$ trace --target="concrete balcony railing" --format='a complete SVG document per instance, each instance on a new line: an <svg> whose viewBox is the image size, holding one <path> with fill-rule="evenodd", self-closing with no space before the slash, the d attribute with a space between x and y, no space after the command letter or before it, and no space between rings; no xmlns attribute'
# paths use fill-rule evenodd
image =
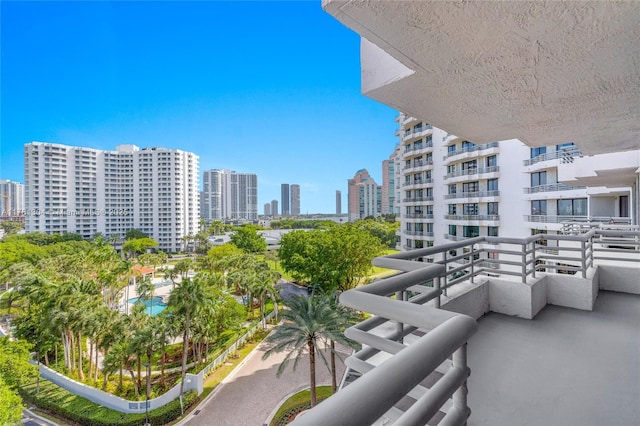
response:
<svg viewBox="0 0 640 426"><path fill-rule="evenodd" d="M402 187L407 187L417 185L421 185L432 184L434 180L426 178L422 179L410 181L406 181L402 183Z"/></svg>
<svg viewBox="0 0 640 426"><path fill-rule="evenodd" d="M434 233L432 232L420 230L403 230L403 234L413 236L418 236L433 237Z"/></svg>
<svg viewBox="0 0 640 426"><path fill-rule="evenodd" d="M519 304L515 301L526 288L532 299L517 308L535 310L534 316L547 303L571 307L560 299L568 300L564 289L580 287L582 291L592 291L594 285L603 285L604 276L618 277L618 273L602 271L598 275L593 271L594 261L628 262L636 267L640 264L640 232L600 230L593 230L578 236L542 234L522 239L497 237L479 237L434 247L414 249L375 259L374 265L397 270L401 273L343 293L339 302L349 307L375 315L344 332L348 337L362 344L363 348L346 360L347 367L361 376L316 407L296 418L294 425L426 424L440 411L444 417L439 424L464 425L470 414L467 404L467 342L478 328L472 317L450 311L468 312L476 319L489 311L487 297L490 277L512 276L511 280L496 280L491 298L500 298L500 292L510 293L506 299L493 299L491 310L516 315L509 304ZM556 244L552 251L538 247L542 240ZM464 282L472 284L459 293L451 288ZM414 400L413 404L398 404L407 396ZM425 259L439 259L433 264L413 261ZM633 283L631 292L640 292L640 285ZM584 300L592 305L595 298L590 295ZM469 307L476 301L487 306ZM564 272L552 280L553 271ZM565 274L575 274L568 282ZM449 311L440 310L442 302ZM493 257L498 252L501 258Z"/></svg>
<svg viewBox="0 0 640 426"><path fill-rule="evenodd" d="M429 160L424 160L426 161L416 162L411 165L407 166L403 168L403 171L418 170L422 169L423 168L429 167L433 165L433 161Z"/></svg>
<svg viewBox="0 0 640 426"><path fill-rule="evenodd" d="M499 147L498 141L480 145L474 145L469 147L461 148L463 149L448 152L446 156L443 157L443 160L446 160L454 156L467 153L481 151L493 148Z"/></svg>
<svg viewBox="0 0 640 426"><path fill-rule="evenodd" d="M462 176L467 176L481 174L494 173L499 172L499 166L494 166L490 167L480 168L474 167L476 168L470 168L463 170L459 170L449 173L445 174L445 179Z"/></svg>
<svg viewBox="0 0 640 426"><path fill-rule="evenodd" d="M581 186L570 186L565 184L559 183L551 184L528 187L524 188L524 193L529 194L537 193L542 192L567 191L572 190L584 189L587 187Z"/></svg>
<svg viewBox="0 0 640 426"><path fill-rule="evenodd" d="M579 225L586 229L599 227L603 224L630 225L632 220L628 217L604 217L582 216L558 215L525 215L524 220L528 222L555 223L560 223L568 225Z"/></svg>
<svg viewBox="0 0 640 426"><path fill-rule="evenodd" d="M530 159L524 160L524 165L529 166L540 162L561 159L564 161L571 162L572 157L582 155L578 148L569 148L556 151L548 152Z"/></svg>
<svg viewBox="0 0 640 426"><path fill-rule="evenodd" d="M450 220L476 221L496 221L500 220L500 215L445 215L445 219Z"/></svg>
<svg viewBox="0 0 640 426"><path fill-rule="evenodd" d="M435 197L431 196L426 196L424 197L418 197L404 198L402 201L405 203L413 203L429 201L433 201Z"/></svg>
<svg viewBox="0 0 640 426"><path fill-rule="evenodd" d="M405 213L402 218L413 219L433 219L433 214L423 213Z"/></svg>
<svg viewBox="0 0 640 426"><path fill-rule="evenodd" d="M496 190L497 191L487 191L465 192L459 192L445 195L445 199L473 198L490 197L495 197L499 196L500 192Z"/></svg>

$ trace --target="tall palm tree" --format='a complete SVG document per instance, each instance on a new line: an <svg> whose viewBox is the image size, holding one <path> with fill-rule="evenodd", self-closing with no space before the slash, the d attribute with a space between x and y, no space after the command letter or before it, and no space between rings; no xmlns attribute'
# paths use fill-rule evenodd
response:
<svg viewBox="0 0 640 426"><path fill-rule="evenodd" d="M292 360L294 371L304 353L309 353L309 365L311 400L312 407L316 405L316 377L315 372L316 354L328 368L328 363L324 354L319 348L319 344L323 343L328 347L328 341L332 340L347 346L355 347L355 343L347 339L342 333L345 326L344 318L333 309L328 298L319 296L309 297L295 295L288 300L284 302L287 309L282 312L283 323L277 327L274 332L267 337L266 341L273 344L263 355L263 360L276 353L289 351L277 370L277 377L281 375Z"/></svg>
<svg viewBox="0 0 640 426"><path fill-rule="evenodd" d="M254 295L259 299L261 319L263 326L263 330L266 330L265 309L266 301L267 297L271 298L277 315L277 291L275 287L275 283L277 279L277 276L275 272L271 270L262 270L256 272L253 278L250 286L252 295Z"/></svg>
<svg viewBox="0 0 640 426"><path fill-rule="evenodd" d="M184 392L184 385L186 374L186 370L190 332L191 321L192 315L200 309L206 302L206 290L204 281L199 276L194 279L186 278L171 292L168 305L174 308L175 311L183 315L184 319L183 346L182 366L181 373L182 378L180 387L181 409L183 412L182 401L182 396Z"/></svg>

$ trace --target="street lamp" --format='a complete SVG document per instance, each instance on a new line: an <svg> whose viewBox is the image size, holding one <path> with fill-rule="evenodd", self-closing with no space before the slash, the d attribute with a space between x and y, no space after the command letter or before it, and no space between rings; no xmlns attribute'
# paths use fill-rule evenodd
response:
<svg viewBox="0 0 640 426"><path fill-rule="evenodd" d="M146 390L145 411L145 425L143 426L150 426L149 419L148 406L149 408L149 392L150 370L150 362L147 362L143 364L146 368Z"/></svg>

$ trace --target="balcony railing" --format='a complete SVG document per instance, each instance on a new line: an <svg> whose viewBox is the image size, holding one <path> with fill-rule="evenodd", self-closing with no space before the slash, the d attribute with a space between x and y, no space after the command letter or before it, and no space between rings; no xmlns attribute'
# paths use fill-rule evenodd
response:
<svg viewBox="0 0 640 426"><path fill-rule="evenodd" d="M465 153L480 151L488 149L495 148L499 146L498 142L493 142L485 144L479 145L474 145L469 147L461 148L463 149L448 152L443 158L445 160L453 156Z"/></svg>
<svg viewBox="0 0 640 426"><path fill-rule="evenodd" d="M403 230L404 235L418 236L433 237L434 233L429 231L417 230Z"/></svg>
<svg viewBox="0 0 640 426"><path fill-rule="evenodd" d="M494 197L499 196L499 191L488 191L466 192L461 192L449 194L445 194L445 199L471 198L490 197Z"/></svg>
<svg viewBox="0 0 640 426"><path fill-rule="evenodd" d="M433 201L435 197L431 196L427 196L425 197L417 197L407 198L403 199L403 202L408 203L420 202L429 201Z"/></svg>
<svg viewBox="0 0 640 426"><path fill-rule="evenodd" d="M465 424L469 415L466 382L469 372L466 361L467 341L477 331L477 323L469 317L440 309L440 295L458 283L488 274L512 275L525 283L539 271L556 271L581 274L584 279L596 259L634 262L640 264L640 231L592 230L585 234L577 236L549 234L541 234L522 239L498 237L479 237L434 247L415 249L375 259L374 266L397 269L401 273L343 293L340 297L341 303L354 309L370 313L374 316L347 330L344 334L363 345L362 349L346 360L348 368L363 375L314 408L296 418L294 425L328 424L333 425L372 424L384 417L399 424L426 424L452 398L452 403L440 424ZM450 357L452 366L429 390L420 383ZM408 394L416 401L404 411L395 405ZM539 247L540 240L555 241L554 253ZM385 323L393 324L383 335L371 330ZM420 337L411 344L406 344L404 338L416 331ZM372 358L379 354L391 355L377 366ZM440 258L434 265L412 260L425 258ZM488 257L498 253L508 259ZM508 265L511 269L499 269L501 265Z"/></svg>
<svg viewBox="0 0 640 426"><path fill-rule="evenodd" d="M426 179L422 179L410 181L406 182L408 181L403 182L403 186L419 185L426 184L431 184L433 183L432 179L428 178L424 178Z"/></svg>
<svg viewBox="0 0 640 426"><path fill-rule="evenodd" d="M403 138L407 138L415 136L420 134L428 130L432 130L434 126L427 124L420 127L418 127L411 129L406 129L404 133L403 134Z"/></svg>
<svg viewBox="0 0 640 426"><path fill-rule="evenodd" d="M453 215L445 215L445 219L450 220L455 220L476 221L498 221L500 217L499 215Z"/></svg>
<svg viewBox="0 0 640 426"><path fill-rule="evenodd" d="M571 148L567 149L563 149L555 151L548 152L530 159L524 160L524 165L529 166L540 162L558 159L564 159L570 162L574 156L582 156L581 152L576 148Z"/></svg>
<svg viewBox="0 0 640 426"><path fill-rule="evenodd" d="M563 191L582 189L587 188L583 186L570 186L565 184L559 183L553 184L541 185L529 187L524 188L524 192L527 194L537 193L542 192Z"/></svg>
<svg viewBox="0 0 640 426"><path fill-rule="evenodd" d="M405 218L412 219L433 219L433 214L421 213L406 213L402 216Z"/></svg>
<svg viewBox="0 0 640 426"><path fill-rule="evenodd" d="M455 177L473 175L479 174L494 173L499 171L499 166L491 166L493 167L477 168L477 167L454 171L445 175L445 179Z"/></svg>

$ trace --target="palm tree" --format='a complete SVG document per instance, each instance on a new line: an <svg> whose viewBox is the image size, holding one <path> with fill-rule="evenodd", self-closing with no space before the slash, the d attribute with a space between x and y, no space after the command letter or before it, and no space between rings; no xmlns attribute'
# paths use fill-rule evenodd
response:
<svg viewBox="0 0 640 426"><path fill-rule="evenodd" d="M261 319L263 324L263 330L266 330L265 307L267 297L271 298L273 302L275 311L277 316L277 301L276 299L277 291L275 287L275 281L277 280L277 276L275 272L271 270L262 270L256 272L250 286L252 295L254 295L259 299Z"/></svg>
<svg viewBox="0 0 640 426"><path fill-rule="evenodd" d="M354 348L356 344L347 339L342 333L345 326L344 318L333 309L328 298L319 296L307 297L296 295L284 302L287 309L282 313L283 323L276 328L274 332L267 337L266 341L273 344L263 355L264 360L274 353L289 351L277 370L278 378L293 359L293 369L295 370L303 354L308 351L309 357L309 365L311 400L312 407L316 405L316 382L315 373L316 355L319 355L324 364L329 366L323 352L319 350L319 343L324 342L326 347L329 339Z"/></svg>
<svg viewBox="0 0 640 426"><path fill-rule="evenodd" d="M202 305L206 303L206 293L205 284L203 280L198 277L194 279L184 279L171 293L169 299L169 306L174 308L176 312L181 313L184 317L183 348L182 367L181 372L182 378L180 387L181 409L183 412L182 401L182 397L184 390L184 385L186 374L187 359L190 334L191 319L192 315L200 309Z"/></svg>
<svg viewBox="0 0 640 426"><path fill-rule="evenodd" d="M149 278L145 277L144 279L140 280L137 284L136 290L138 294L139 299L145 306L147 301L152 301L149 305L150 311L150 315L153 315L153 299L155 290L155 286Z"/></svg>

